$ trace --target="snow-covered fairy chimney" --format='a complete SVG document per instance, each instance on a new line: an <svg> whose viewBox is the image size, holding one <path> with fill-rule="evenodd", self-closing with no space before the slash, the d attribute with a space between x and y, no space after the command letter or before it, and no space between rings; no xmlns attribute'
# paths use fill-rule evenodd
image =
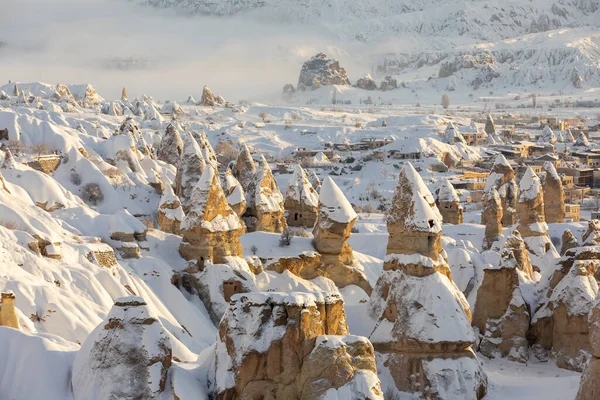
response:
<svg viewBox="0 0 600 400"><path fill-rule="evenodd" d="M551 162L547 161L543 167L545 174L545 178L543 184L543 195L544 201L545 219L547 223L562 223L565 219L565 196L562 181L555 168Z"/></svg>
<svg viewBox="0 0 600 400"><path fill-rule="evenodd" d="M501 153L495 160L485 185L484 192L489 192L492 187L496 189L501 200L503 212L502 223L503 226L513 226L516 222L516 217L517 185L514 171L507 159Z"/></svg>
<svg viewBox="0 0 600 400"><path fill-rule="evenodd" d="M183 148L183 141L175 125L170 123L166 128L165 133L161 141L159 146L157 159L178 167L179 162Z"/></svg>
<svg viewBox="0 0 600 400"><path fill-rule="evenodd" d="M430 191L411 164L407 162L401 170L388 221L389 240L383 270L371 295L368 305L368 315L375 321L370 337L376 351L385 355L388 367L396 387L399 391L420 394L427 393L429 398L445 398L444 393L461 393L462 398L479 399L486 394L487 378L471 347L476 340L471 324L470 304L452 280L450 269L444 257L441 242L442 219ZM441 375L456 377L443 390L435 383Z"/></svg>
<svg viewBox="0 0 600 400"><path fill-rule="evenodd" d="M285 200L284 205L287 215L287 222L288 226L302 226L310 228L314 227L317 218L319 195L310 182L307 173L300 165L296 164L293 173L288 181L288 185L285 194Z"/></svg>
<svg viewBox="0 0 600 400"><path fill-rule="evenodd" d="M163 192L159 205L158 216L158 223L162 231L179 235L181 223L184 218L184 213L179 198L174 193L171 185L166 185Z"/></svg>
<svg viewBox="0 0 600 400"><path fill-rule="evenodd" d="M484 250L488 250L492 247L493 243L499 239L502 234L502 222L503 212L501 200L495 187L493 187L484 193L483 201L482 222L485 226L485 231L482 248Z"/></svg>
<svg viewBox="0 0 600 400"><path fill-rule="evenodd" d="M148 306L142 297L129 296L118 298L105 319L90 334L76 354L73 365L72 382L73 395L75 399L101 400L106 399L156 399L168 388L168 371L172 363L172 348L169 334L158 319L151 314Z"/></svg>
<svg viewBox="0 0 600 400"><path fill-rule="evenodd" d="M256 183L253 203L255 208L254 215L256 219L256 223L252 228L257 231L274 232L280 233L287 229L287 225L284 215L285 212L283 198L269 165L262 154L260 164L256 174Z"/></svg>
<svg viewBox="0 0 600 400"><path fill-rule="evenodd" d="M353 250L346 240L350 237L352 228L356 221L357 215L349 202L343 193L331 178L327 177L324 181L318 199L318 217L313 230L315 248L321 253L323 264L340 263L348 265L352 263L353 259Z"/></svg>
<svg viewBox="0 0 600 400"><path fill-rule="evenodd" d="M245 231L245 226L238 216L228 204L219 180L218 174L212 166L207 165L205 169L192 192L189 205L189 210L186 214L181 225L181 232L183 239L179 249L181 255L187 260L197 260L201 269L204 265L204 262L209 260L214 264L227 264L226 257L243 257L242 248L239 238Z"/></svg>
<svg viewBox="0 0 600 400"><path fill-rule="evenodd" d="M495 123L490 113L489 115L488 113L487 117L484 130L489 135L494 135L496 134L496 130Z"/></svg>
<svg viewBox="0 0 600 400"><path fill-rule="evenodd" d="M443 218L443 222L453 224L463 224L464 212L458 194L448 179L443 179L442 183L437 195L436 204Z"/></svg>
<svg viewBox="0 0 600 400"><path fill-rule="evenodd" d="M229 205L240 218L245 212L247 207L244 189L240 183L233 175L231 170L227 170L225 177L223 189L227 198L227 201Z"/></svg>
<svg viewBox="0 0 600 400"><path fill-rule="evenodd" d="M183 147L178 165L176 179L175 193L180 199L183 206L184 212L188 213L190 199L195 186L206 167L206 163L202 154L200 147L192 135L189 133L183 136Z"/></svg>

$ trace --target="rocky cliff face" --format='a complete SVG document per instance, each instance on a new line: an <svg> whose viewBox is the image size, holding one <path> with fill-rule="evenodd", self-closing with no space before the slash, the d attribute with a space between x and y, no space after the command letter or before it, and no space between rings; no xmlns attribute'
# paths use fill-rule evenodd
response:
<svg viewBox="0 0 600 400"><path fill-rule="evenodd" d="M220 324L216 353L216 399L262 398L299 399L317 399L326 394L336 394L348 399L383 399L375 367L373 347L365 337L348 336L342 297L331 294L291 293L248 293L234 296Z"/></svg>
<svg viewBox="0 0 600 400"><path fill-rule="evenodd" d="M307 89L315 89L322 86L335 85L350 85L350 81L344 68L339 65L339 61L328 58L326 54L322 53L319 53L303 64L298 81L298 87L300 90Z"/></svg>
<svg viewBox="0 0 600 400"><path fill-rule="evenodd" d="M142 298L136 297L118 298L105 320L90 334L75 358L72 380L74 399L87 399L96 400L116 398L134 398L155 399L166 389L167 373L172 361L171 343L167 332L158 320L150 314L148 307Z"/></svg>

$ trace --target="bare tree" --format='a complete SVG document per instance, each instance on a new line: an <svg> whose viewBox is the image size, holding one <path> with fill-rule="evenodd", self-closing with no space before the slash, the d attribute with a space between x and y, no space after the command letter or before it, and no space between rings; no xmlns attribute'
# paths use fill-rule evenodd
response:
<svg viewBox="0 0 600 400"><path fill-rule="evenodd" d="M444 109L448 109L448 108L450 105L450 100L448 95L447 94L443 94L441 98L441 104Z"/></svg>
<svg viewBox="0 0 600 400"><path fill-rule="evenodd" d="M237 159L237 152L235 149L231 140L220 140L215 147L215 151L217 154L217 158L218 162L222 165L227 165L233 160Z"/></svg>
<svg viewBox="0 0 600 400"><path fill-rule="evenodd" d="M262 122L266 122L266 120L269 116L269 114L265 112L262 112L257 115L264 121Z"/></svg>

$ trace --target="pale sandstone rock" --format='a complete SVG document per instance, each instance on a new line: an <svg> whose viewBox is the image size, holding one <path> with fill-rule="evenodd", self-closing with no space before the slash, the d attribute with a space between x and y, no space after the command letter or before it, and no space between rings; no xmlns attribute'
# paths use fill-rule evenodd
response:
<svg viewBox="0 0 600 400"><path fill-rule="evenodd" d="M503 212L502 223L503 226L511 226L515 224L516 220L517 186L514 171L507 160L503 155L498 155L493 165L492 170L488 177L484 191L489 192L492 188L496 189L501 200ZM484 220L481 224L485 224Z"/></svg>
<svg viewBox="0 0 600 400"><path fill-rule="evenodd" d="M175 182L175 193L181 201L184 212L189 212L189 210L192 192L205 169L206 165L201 149L194 137L188 133L183 138L184 146L179 160Z"/></svg>
<svg viewBox="0 0 600 400"><path fill-rule="evenodd" d="M159 226L162 231L175 234L180 234L180 227L185 215L182 208L179 198L175 195L171 186L167 185L161 198L157 217Z"/></svg>
<svg viewBox="0 0 600 400"><path fill-rule="evenodd" d="M168 370L172 362L172 351L169 335L157 318L151 315L147 306L142 298L133 296L118 298L107 317L89 336L75 357L72 379L74 399L100 400L109 399L153 399L158 398L165 389Z"/></svg>
<svg viewBox="0 0 600 400"><path fill-rule="evenodd" d="M451 183L446 179L444 179L437 195L436 204L443 218L443 222L453 224L463 224L464 212L458 194Z"/></svg>
<svg viewBox="0 0 600 400"><path fill-rule="evenodd" d="M242 186L238 180L234 177L231 170L227 170L225 177L223 190L227 198L227 201L229 205L239 217L242 217L246 210L247 206L245 194L244 190Z"/></svg>
<svg viewBox="0 0 600 400"><path fill-rule="evenodd" d="M448 393L462 393L464 399L480 399L486 394L487 378L471 348L476 339L471 326L471 316L467 300L452 280L450 270L442 254L441 238L442 218L426 185L411 164L407 163L401 170L388 221L389 239L383 272L373 290L368 306L369 314L377 322L370 338L376 351L385 354L388 367L398 390L413 393L420 393L422 398L441 399Z"/></svg>
<svg viewBox="0 0 600 400"><path fill-rule="evenodd" d="M175 166L178 166L184 144L182 139L177 129L174 124L169 124L161 141L159 146L157 159Z"/></svg>
<svg viewBox="0 0 600 400"><path fill-rule="evenodd" d="M284 205L287 215L287 222L288 226L302 226L310 228L314 227L317 218L318 206L318 194L310 182L307 174L301 166L296 164L294 167L294 171L288 182L288 186L285 193L285 200Z"/></svg>
<svg viewBox="0 0 600 400"><path fill-rule="evenodd" d="M383 399L376 373L373 348L366 338L347 335L346 319L340 295L313 293L293 293L254 293L235 295L220 325L216 354L216 399L242 399L246 398L316 400L332 389L337 391L339 398L352 399Z"/></svg>
<svg viewBox="0 0 600 400"><path fill-rule="evenodd" d="M181 228L183 239L179 249L182 256L188 260L196 259L202 266L205 260L210 260L215 264L226 263L226 256L242 256L242 247L238 238L246 231L243 223L229 205L220 184L218 175L212 166L207 165L191 196L189 212L185 216Z"/></svg>
<svg viewBox="0 0 600 400"><path fill-rule="evenodd" d="M357 219L357 215L343 193L331 178L327 177L322 186L318 199L318 218L313 230L315 248L321 255L322 264L321 268L323 276L330 278L340 288L351 284L359 286L370 295L372 289L366 277L362 271L356 268L352 249L347 240L351 235L351 231Z"/></svg>
<svg viewBox="0 0 600 400"><path fill-rule="evenodd" d="M265 158L261 154L261 161L256 176L256 183L254 195L254 210L253 214L257 220L252 230L259 231L282 233L287 227L284 215L285 209L284 210L283 198L276 181L268 164Z"/></svg>
<svg viewBox="0 0 600 400"><path fill-rule="evenodd" d="M568 250L575 248L580 246L579 241L575 238L573 234L569 229L565 229L562 236L562 242L560 254L562 256L564 256Z"/></svg>
<svg viewBox="0 0 600 400"><path fill-rule="evenodd" d="M204 86L202 96L200 101L200 105L203 106L213 107L216 103L215 97L213 93L210 88L207 87L209 86Z"/></svg>
<svg viewBox="0 0 600 400"><path fill-rule="evenodd" d="M18 319L14 305L15 297L14 293L9 291L10 292L2 292L0 296L0 326L10 327L12 328L19 329Z"/></svg>
<svg viewBox="0 0 600 400"><path fill-rule="evenodd" d="M549 162L546 162L543 168L545 173L545 177L543 185L543 193L544 203L545 219L547 223L560 223L564 222L565 216L565 196L562 181L553 164Z"/></svg>
<svg viewBox="0 0 600 400"><path fill-rule="evenodd" d="M532 325L530 329L529 336L539 354L547 351L554 358L558 367L579 371L581 372L590 354L590 347L588 339L588 314L592 307L598 292L598 285L594 275L600 264L600 248L595 247L579 247L568 250L558 263L552 275L546 284L547 288L532 319Z"/></svg>

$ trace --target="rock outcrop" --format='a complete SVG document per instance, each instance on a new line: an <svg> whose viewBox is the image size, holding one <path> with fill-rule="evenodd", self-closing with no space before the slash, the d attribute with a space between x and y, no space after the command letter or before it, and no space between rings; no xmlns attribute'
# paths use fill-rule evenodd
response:
<svg viewBox="0 0 600 400"><path fill-rule="evenodd" d="M589 147L590 145L588 138L587 138L583 132L579 132L579 133L575 142L573 145L573 146L578 147Z"/></svg>
<svg viewBox="0 0 600 400"><path fill-rule="evenodd" d="M227 263L226 257L233 256L242 257L242 247L238 238L245 232L245 227L237 215L230 207L220 184L218 175L212 166L208 165L205 169L192 193L189 208L181 225L181 232L183 239L179 249L182 256L187 260L197 260L202 268L205 261L210 260L215 264L222 264Z"/></svg>
<svg viewBox="0 0 600 400"><path fill-rule="evenodd" d="M500 197L495 187L493 187L484 193L483 200L482 222L485 226L485 233L482 246L482 250L489 250L495 242L499 239L502 234L502 223L503 211Z"/></svg>
<svg viewBox="0 0 600 400"><path fill-rule="evenodd" d="M586 366L581 377L579 389L575 400L594 400L600 398L600 301L596 301L594 306L589 315L589 337L591 357Z"/></svg>
<svg viewBox="0 0 600 400"><path fill-rule="evenodd" d="M287 222L288 226L302 226L310 228L314 227L317 218L318 206L318 199L319 195L308 180L308 176L302 167L296 164L294 167L294 171L289 180L287 189L285 193L285 199L284 206L287 216Z"/></svg>
<svg viewBox="0 0 600 400"><path fill-rule="evenodd" d="M200 102L200 104L198 105L210 107L215 106L216 102L214 94L208 86L204 86Z"/></svg>
<svg viewBox="0 0 600 400"><path fill-rule="evenodd" d="M234 296L220 324L216 352L216 400L265 399L315 400L330 396L347 399L384 399L377 376L373 348L367 338L347 335L348 331L341 296L332 294L288 293L248 293Z"/></svg>
<svg viewBox="0 0 600 400"><path fill-rule="evenodd" d="M183 208L186 213L189 211L189 205L192 193L199 179L206 167L206 163L203 156L199 145L191 134L186 134L183 139L183 149L178 164L177 173L175 181L175 194L180 198Z"/></svg>
<svg viewBox="0 0 600 400"><path fill-rule="evenodd" d="M462 143L466 143L465 139L454 124L453 122L449 122L444 133L444 142L449 144Z"/></svg>
<svg viewBox="0 0 600 400"><path fill-rule="evenodd" d="M167 185L164 191L159 204L158 216L157 217L159 226L162 231L179 235L181 223L184 218L184 213L179 198L175 195L171 186Z"/></svg>
<svg viewBox="0 0 600 400"><path fill-rule="evenodd" d="M523 246L523 253L517 254L509 247L504 248L501 255L500 264L483 270L483 280L478 289L473 315L472 325L478 329L481 336L479 351L487 357L493 358L497 356L506 357L510 360L524 363L528 362L528 342L526 337L529 327L530 318L528 306L523 297L520 285L525 284L532 285L531 277L522 270L523 266L519 256L528 255Z"/></svg>
<svg viewBox="0 0 600 400"><path fill-rule="evenodd" d="M504 156L500 154L496 158L489 176L487 180L484 192L489 192L492 188L496 189L500 197L503 211L502 226L513 226L516 222L517 185L514 171ZM481 224L486 224L483 220Z"/></svg>
<svg viewBox="0 0 600 400"><path fill-rule="evenodd" d="M517 215L519 224L517 228L525 241L527 248L531 254L540 257L544 256L546 253L558 255L548 235L548 227L545 221L545 211L542 184L539 178L532 169L528 167L519 184L519 191L517 207ZM538 261L536 265L535 261L533 266L540 270L545 267L538 264L543 261Z"/></svg>
<svg viewBox="0 0 600 400"><path fill-rule="evenodd" d="M538 140L539 143L546 143L553 144L557 142L557 138L555 134L552 130L547 124L542 130L542 131Z"/></svg>
<svg viewBox="0 0 600 400"><path fill-rule="evenodd" d="M91 333L77 353L73 366L72 385L74 398L95 400L112 399L154 399L159 397L167 385L167 374L172 362L172 351L169 335L157 318L151 315L149 309L141 297L123 297L116 300L106 319Z"/></svg>
<svg viewBox="0 0 600 400"><path fill-rule="evenodd" d="M581 371L589 357L590 347L588 336L588 315L594 304L598 291L598 284L593 275L600 265L600 248L593 246L585 246L567 250L564 256L560 258L551 276L544 279L540 282L541 299L532 320L532 324L529 334L530 342L534 343L534 351L538 357L544 359L548 354L555 359L557 366L572 370Z"/></svg>
<svg viewBox="0 0 600 400"><path fill-rule="evenodd" d="M562 223L565 219L565 195L561 179L554 166L551 162L545 162L543 169L545 173L545 178L543 184L543 195L544 201L545 221L548 223Z"/></svg>
<svg viewBox="0 0 600 400"><path fill-rule="evenodd" d="M496 130L495 123L490 113L489 115L488 113L484 130L488 135L494 135L496 134Z"/></svg>
<svg viewBox="0 0 600 400"><path fill-rule="evenodd" d="M247 206L244 189L242 187L239 181L232 174L231 170L227 170L225 177L223 190L227 198L227 201L229 205L237 215L241 218L244 213L245 213Z"/></svg>
<svg viewBox="0 0 600 400"><path fill-rule="evenodd" d="M377 89L377 85L375 81L371 76L370 74L367 74L363 77L358 79L356 83L356 87L357 87L364 90L375 90Z"/></svg>
<svg viewBox="0 0 600 400"><path fill-rule="evenodd" d="M307 61L302 66L298 82L298 90L302 90L310 88L315 89L322 86L335 85L350 85L350 81L344 68L340 67L339 61L328 58L325 53L319 53Z"/></svg>
<svg viewBox="0 0 600 400"><path fill-rule="evenodd" d="M569 249L575 248L580 246L579 241L575 238L573 234L569 229L565 229L565 230L562 235L561 241L561 245L560 256L564 256Z"/></svg>
<svg viewBox="0 0 600 400"><path fill-rule="evenodd" d="M352 249L347 240L356 221L357 215L343 193L331 178L327 177L322 186L318 202L318 216L313 231L315 248L321 255L323 275L334 281L337 286L341 288L352 284L361 287L366 293L370 294L372 289L366 277L362 271L356 268Z"/></svg>
<svg viewBox="0 0 600 400"><path fill-rule="evenodd" d="M10 292L2 292L0 296L0 326L9 327L19 329L19 324L18 319L15 308L14 302L16 297L15 297L14 293L9 291Z"/></svg>
<svg viewBox="0 0 600 400"><path fill-rule="evenodd" d="M437 195L436 204L443 218L443 222L453 224L463 224L464 212L458 194L451 183L446 179L444 179Z"/></svg>
<svg viewBox="0 0 600 400"><path fill-rule="evenodd" d="M451 393L461 393L462 399L481 399L486 393L487 379L471 347L476 339L471 326L471 316L467 300L452 280L449 267L442 254L441 237L442 219L430 192L413 166L408 162L400 171L398 184L388 218L389 241L383 271L369 300L368 313L377 322L370 338L376 351L385 354L387 366L398 390L411 393L419 393L422 398L440 399L453 398Z"/></svg>
<svg viewBox="0 0 600 400"><path fill-rule="evenodd" d="M182 151L184 146L183 141L175 125L169 124L166 129L165 133L160 143L158 151L157 159L175 166L178 166Z"/></svg>
<svg viewBox="0 0 600 400"><path fill-rule="evenodd" d="M280 233L287 229L284 213L285 213L283 198L269 165L265 158L261 155L260 165L256 174L256 180L254 194L254 201L249 205L246 214L252 217L250 222L247 222L249 226L249 231L256 231L275 232ZM249 209L253 206L252 210Z"/></svg>

